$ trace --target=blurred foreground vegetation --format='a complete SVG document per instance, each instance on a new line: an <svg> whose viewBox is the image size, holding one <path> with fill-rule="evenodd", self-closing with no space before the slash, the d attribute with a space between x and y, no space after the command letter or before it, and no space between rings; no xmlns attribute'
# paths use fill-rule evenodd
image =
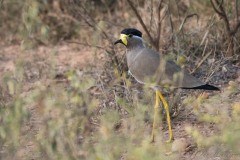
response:
<svg viewBox="0 0 240 160"><path fill-rule="evenodd" d="M27 54L26 50L33 50L34 55L38 46L59 46L68 41L77 40L82 49L90 48L92 54L104 54L103 60L96 56L96 63L81 70L70 68L62 75L64 82L57 82L56 48L49 53L51 58L45 61L35 55L35 59L16 58L14 62L16 66L14 71L1 72L0 95L0 159L97 159L101 160L126 159L136 160L155 159L212 159L216 158L236 160L240 158L240 123L240 88L239 61L239 31L233 36L234 42L234 53L229 55L229 44L224 22L219 18L208 0L200 1L194 1L182 0L177 3L171 0L163 2L161 10L161 36L158 42L162 52L178 62L179 56L183 56L189 63L183 64L188 69L195 72L196 76L205 80L214 79L213 83L221 85L222 92L207 96L192 92L186 96L179 95L183 104L177 101L181 106L179 115L173 119L173 133L175 137L175 142L168 144L164 142L168 133L163 111L160 115L158 134L154 144L149 143L150 139L154 97L154 92L137 84L127 74L123 58L115 53L116 49L119 53L122 48L113 49L112 42L118 37L121 30L127 27L135 27L143 30L147 45L154 46L140 24L138 19L127 1L108 0L104 1L96 0L87 1L69 0L3 0L0 4L0 25L1 46L20 45L19 54ZM138 0L134 5L154 38L159 28L156 18L158 14L157 7L160 1L148 1ZM239 1L223 1L230 25L233 29L239 19L238 15ZM28 73L33 68L37 68L39 76L30 77ZM8 54L0 50L2 59ZM233 64L235 71L225 67ZM168 101L172 103L173 96L169 96ZM226 76L230 72L235 76Z"/></svg>

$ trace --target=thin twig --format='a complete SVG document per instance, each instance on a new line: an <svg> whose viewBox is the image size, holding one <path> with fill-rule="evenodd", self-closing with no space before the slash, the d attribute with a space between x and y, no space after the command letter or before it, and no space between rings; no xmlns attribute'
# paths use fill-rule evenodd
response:
<svg viewBox="0 0 240 160"><path fill-rule="evenodd" d="M240 26L240 21L237 20L237 24L233 27L231 28L228 17L227 16L227 15L223 6L224 0L222 0L220 3L218 0L214 0L214 3L213 0L210 0L211 3L213 8L218 15L223 19L225 26L227 35L227 39L229 46L228 44L227 54L228 56L232 56L235 53L234 48L235 44L234 43L233 38L238 30Z"/></svg>
<svg viewBox="0 0 240 160"><path fill-rule="evenodd" d="M157 49L155 45L154 45L155 43L154 44L154 39L152 37L145 24L142 19L137 10L134 6L133 2L131 0L127 0L128 3L134 12L138 19L143 28L147 34L150 40L151 44L153 44L155 48Z"/></svg>
<svg viewBox="0 0 240 160"><path fill-rule="evenodd" d="M151 0L151 4L149 5L151 5L150 12L150 26L153 24L153 0ZM151 32L152 28L153 27L151 27L150 28L149 32Z"/></svg>
<svg viewBox="0 0 240 160"><path fill-rule="evenodd" d="M96 48L104 50L106 50L106 48L100 46L87 43L80 42L74 41L65 41L68 43L73 43L85 46Z"/></svg>
<svg viewBox="0 0 240 160"><path fill-rule="evenodd" d="M180 32L182 29L187 20L188 19L194 16L198 17L197 18L197 22L199 19L199 15L195 13L189 15L187 15L182 22L179 28L178 32Z"/></svg>
<svg viewBox="0 0 240 160"><path fill-rule="evenodd" d="M210 51L207 55L206 54L198 64L196 67L197 68L194 68L191 72L191 74L195 72L203 63L204 62L205 62L207 58L211 55L212 51Z"/></svg>
<svg viewBox="0 0 240 160"><path fill-rule="evenodd" d="M101 31L101 32L104 36L104 37L110 41L111 43L111 40L106 32L99 27L95 21L90 15L90 14L87 10L83 5L80 6L84 9L85 13L87 13L88 16L94 25L90 26L97 29L100 31Z"/></svg>
<svg viewBox="0 0 240 160"><path fill-rule="evenodd" d="M159 2L157 11L158 13L158 23L157 34L156 45L155 43L156 47L156 50L159 51L160 42L161 28L161 8L163 0L159 0L161 1Z"/></svg>
<svg viewBox="0 0 240 160"><path fill-rule="evenodd" d="M212 6L216 13L219 13L217 14L222 15L221 11L218 10L215 5L213 1L214 0L210 0ZM215 2L216 2L216 1L215 0Z"/></svg>
<svg viewBox="0 0 240 160"><path fill-rule="evenodd" d="M238 30L240 27L240 22L239 20L235 27L231 32L231 35L235 35Z"/></svg>
<svg viewBox="0 0 240 160"><path fill-rule="evenodd" d="M169 9L169 7L167 7L167 12L169 17L169 21L171 30L171 35L170 42L172 43L170 43L172 46L172 51L174 47L174 30L172 18L171 13Z"/></svg>
<svg viewBox="0 0 240 160"><path fill-rule="evenodd" d="M224 8L223 7L223 0L222 1L220 4L218 1L219 0L215 0L219 6L219 8L222 14L222 17L225 22L227 30L230 34L231 31L229 21L229 20L226 13Z"/></svg>
<svg viewBox="0 0 240 160"><path fill-rule="evenodd" d="M68 19L76 23L80 23L78 22L80 21L72 16L64 14L58 14L51 12L50 11L47 15L47 16L52 17L64 19Z"/></svg>
<svg viewBox="0 0 240 160"><path fill-rule="evenodd" d="M235 0L235 5L236 17L236 21L238 24L239 16L238 3L239 0Z"/></svg>
<svg viewBox="0 0 240 160"><path fill-rule="evenodd" d="M231 34L231 31L229 21L225 11L223 7L223 0L221 2L221 3L217 0L215 0L215 2L214 4L213 0L210 0L211 3L213 8L218 15L224 20L226 29L229 35ZM216 3L219 9L217 9L215 4Z"/></svg>

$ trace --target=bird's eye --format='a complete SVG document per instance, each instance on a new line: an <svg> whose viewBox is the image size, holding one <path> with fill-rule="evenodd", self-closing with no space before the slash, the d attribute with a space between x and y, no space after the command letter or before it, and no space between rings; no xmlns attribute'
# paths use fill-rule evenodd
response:
<svg viewBox="0 0 240 160"><path fill-rule="evenodd" d="M131 37L134 35L130 34L127 36L131 38Z"/></svg>

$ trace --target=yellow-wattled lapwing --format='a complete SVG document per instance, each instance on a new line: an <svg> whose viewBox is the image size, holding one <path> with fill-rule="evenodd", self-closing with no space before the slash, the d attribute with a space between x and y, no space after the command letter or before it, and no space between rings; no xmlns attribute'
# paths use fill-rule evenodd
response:
<svg viewBox="0 0 240 160"><path fill-rule="evenodd" d="M152 135L151 139L154 141L154 133L156 117L158 113L156 113L159 106L159 97L166 111L168 127L169 131L169 142L173 139L169 109L168 105L159 89L161 87L168 86L172 86L176 88L189 89L215 90L219 90L216 86L209 85L203 82L189 74L176 64L172 61L167 60L162 57L159 53L145 47L143 43L142 34L139 30L132 28L127 28L122 30L120 35L120 39L113 44L121 43L126 46L127 63L129 70L129 72L139 83L148 85L156 91L156 98L154 116L153 122Z"/></svg>

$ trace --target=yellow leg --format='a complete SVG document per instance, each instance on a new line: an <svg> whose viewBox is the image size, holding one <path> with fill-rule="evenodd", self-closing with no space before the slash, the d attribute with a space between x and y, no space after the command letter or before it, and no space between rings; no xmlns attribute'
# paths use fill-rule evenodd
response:
<svg viewBox="0 0 240 160"><path fill-rule="evenodd" d="M162 102L164 107L166 111L167 116L167 120L169 132L169 140L166 142L171 142L173 138L171 125L171 121L170 117L169 108L167 103L160 91L157 90L156 93L159 97Z"/></svg>
<svg viewBox="0 0 240 160"><path fill-rule="evenodd" d="M154 138L156 126L156 122L158 118L158 116L159 112L158 114L159 106L159 102L158 93L157 92L159 91L156 91L155 108L154 106L154 116L152 128L151 142L154 142Z"/></svg>

